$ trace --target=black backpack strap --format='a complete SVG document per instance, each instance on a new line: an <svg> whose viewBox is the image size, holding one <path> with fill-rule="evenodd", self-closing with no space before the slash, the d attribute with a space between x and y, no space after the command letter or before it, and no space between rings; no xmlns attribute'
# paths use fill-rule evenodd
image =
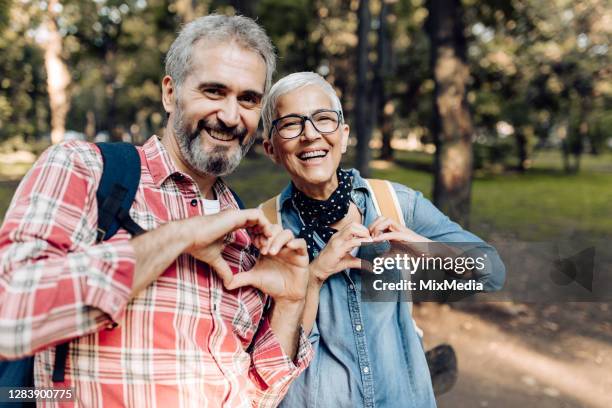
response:
<svg viewBox="0 0 612 408"><path fill-rule="evenodd" d="M244 204L235 191L228 187L234 198L240 209L245 209L245 208Z"/></svg>
<svg viewBox="0 0 612 408"><path fill-rule="evenodd" d="M65 375L65 369L68 351L69 347L69 343L68 342L56 345L56 350L55 359L52 376L52 382L63 382Z"/></svg>
<svg viewBox="0 0 612 408"><path fill-rule="evenodd" d="M98 230L96 239L98 243L109 239L122 227L133 236L146 232L130 217L129 210L134 200L140 182L141 168L140 156L134 145L127 143L97 143L103 159L103 171L96 195L98 206ZM52 378L52 382L63 382L65 377L65 369L69 346L68 342L57 345Z"/></svg>
<svg viewBox="0 0 612 408"><path fill-rule="evenodd" d="M141 168L140 157L134 145L127 143L97 143L102 155L104 164L102 176L96 195L98 204L98 242L108 239L114 235L121 226L134 236L144 232L129 216L129 210L134 200L140 181Z"/></svg>

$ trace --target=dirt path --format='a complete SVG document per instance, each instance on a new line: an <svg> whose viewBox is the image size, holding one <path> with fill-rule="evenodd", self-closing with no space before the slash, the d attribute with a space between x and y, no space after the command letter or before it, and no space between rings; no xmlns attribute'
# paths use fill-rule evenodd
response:
<svg viewBox="0 0 612 408"><path fill-rule="evenodd" d="M612 326L610 322L610 308L608 304L588 303L539 307L516 306L508 304L478 305L479 309L424 303L415 308L415 317L426 334L425 340L426 348L442 343L450 343L458 353L459 379L452 391L438 398L439 408L461 407L538 408L579 407L612 408ZM581 326L588 326L589 330L583 330Z"/></svg>

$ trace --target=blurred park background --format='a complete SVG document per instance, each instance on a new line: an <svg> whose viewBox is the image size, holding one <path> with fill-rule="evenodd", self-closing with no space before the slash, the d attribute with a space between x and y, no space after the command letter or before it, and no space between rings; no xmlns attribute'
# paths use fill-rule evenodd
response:
<svg viewBox="0 0 612 408"><path fill-rule="evenodd" d="M78 139L93 141L123 140L139 144L153 134L162 134L165 116L160 101L160 81L164 73L163 58L180 25L209 12L238 13L256 18L272 38L279 56L276 78L295 71L316 71L328 79L340 94L351 130L351 149L343 161L368 175L398 181L424 193L454 219L488 240L579 240L600 245L612 240L612 60L609 49L612 36L612 6L609 0L272 0L232 1L156 0L0 0L0 221L22 176L45 147L63 140ZM458 349L460 370L459 385L438 400L441 407L612 407L612 314L608 303L538 305L502 304L470 308L426 303L416 309L417 318L426 331L426 345L449 341ZM289 179L265 157L257 145L229 181L251 207L278 192Z"/></svg>

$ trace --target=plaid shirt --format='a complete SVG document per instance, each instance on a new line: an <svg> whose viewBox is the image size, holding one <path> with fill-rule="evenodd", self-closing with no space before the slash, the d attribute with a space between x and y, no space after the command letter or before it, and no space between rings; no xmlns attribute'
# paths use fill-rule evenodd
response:
<svg viewBox="0 0 612 408"><path fill-rule="evenodd" d="M37 352L35 362L36 387L76 387L76 406L94 407L137 406L172 408L185 407L221 407L274 406L280 402L292 380L300 374L312 358L310 343L302 332L295 361L285 355L263 312L265 296L256 289L248 287L228 292L207 265L186 254L180 255L153 284L131 299L129 295L135 266L135 257L127 232L121 230L110 240L96 245L97 207L95 195L102 171L102 158L95 144L71 142L49 148L24 178L15 195L0 233L0 357L13 358ZM157 137L151 137L139 151L142 160L140 185L130 215L144 229L153 229L170 221L202 215L203 199L197 186L189 176L179 172ZM235 273L250 269L256 261L246 250L251 240L243 229L232 233L223 255ZM51 377L55 355L54 345L71 339L64 384L52 384ZM238 207L228 188L220 179L213 187L223 210ZM45 406L63 405L55 402Z"/></svg>

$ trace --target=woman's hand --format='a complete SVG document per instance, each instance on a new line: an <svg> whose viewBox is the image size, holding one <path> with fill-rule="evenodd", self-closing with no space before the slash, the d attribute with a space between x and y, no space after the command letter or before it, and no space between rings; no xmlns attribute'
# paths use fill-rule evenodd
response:
<svg viewBox="0 0 612 408"><path fill-rule="evenodd" d="M368 229L371 236L375 242L385 241L406 242L432 242L432 241L420 235L408 228L387 217L379 216L369 227Z"/></svg>
<svg viewBox="0 0 612 408"><path fill-rule="evenodd" d="M372 242L370 233L366 227L358 223L353 222L345 226L333 235L325 247L319 254L310 264L310 271L311 281L319 286L330 276L346 269L361 267L361 260L351 255L351 251L365 242Z"/></svg>

